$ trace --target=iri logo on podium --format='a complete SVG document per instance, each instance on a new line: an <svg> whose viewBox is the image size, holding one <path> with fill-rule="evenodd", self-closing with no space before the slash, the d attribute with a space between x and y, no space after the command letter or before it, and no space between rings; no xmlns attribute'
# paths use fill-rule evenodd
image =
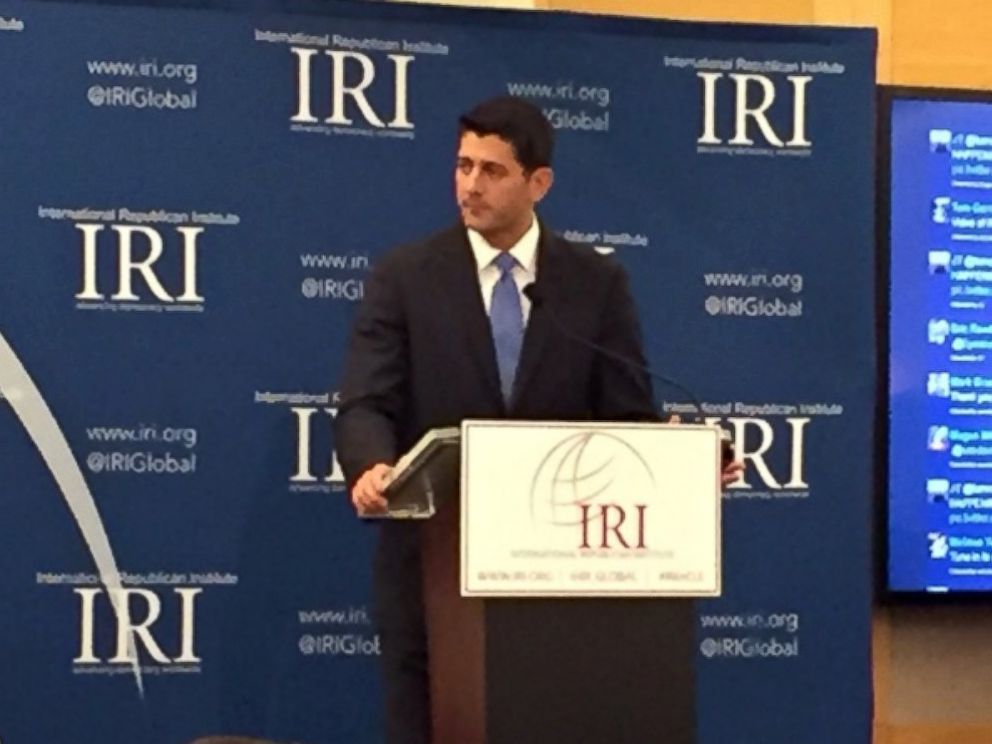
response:
<svg viewBox="0 0 992 744"><path fill-rule="evenodd" d="M615 435L597 431L587 431L570 435L550 450L540 463L531 486L531 516L533 521L575 531L579 550L647 550L646 537L650 503L658 498L657 482L646 460L630 443Z"/></svg>

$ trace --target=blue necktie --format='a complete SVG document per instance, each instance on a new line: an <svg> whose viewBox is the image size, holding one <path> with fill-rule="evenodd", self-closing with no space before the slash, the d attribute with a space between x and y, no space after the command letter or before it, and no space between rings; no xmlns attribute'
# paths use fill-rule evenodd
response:
<svg viewBox="0 0 992 744"><path fill-rule="evenodd" d="M492 262L502 272L493 290L490 312L490 318L498 365L501 389L504 401L509 402L512 392L514 379L520 355L524 334L523 315L520 295L512 273L513 268L518 263L508 252L503 252Z"/></svg>

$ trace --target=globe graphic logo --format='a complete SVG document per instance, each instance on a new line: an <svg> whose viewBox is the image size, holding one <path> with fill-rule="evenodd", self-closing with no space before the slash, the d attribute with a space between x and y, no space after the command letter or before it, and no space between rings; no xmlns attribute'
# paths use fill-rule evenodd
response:
<svg viewBox="0 0 992 744"><path fill-rule="evenodd" d="M580 525L583 521L582 506L587 505L653 500L657 491L654 475L641 453L621 437L600 431L585 431L570 435L552 448L539 464L531 486L531 516L533 522L563 527ZM589 522L599 518L599 510L589 509Z"/></svg>

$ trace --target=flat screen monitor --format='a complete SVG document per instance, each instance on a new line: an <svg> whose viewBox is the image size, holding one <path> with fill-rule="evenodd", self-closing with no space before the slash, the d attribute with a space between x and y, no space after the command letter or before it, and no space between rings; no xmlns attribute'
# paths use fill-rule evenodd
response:
<svg viewBox="0 0 992 744"><path fill-rule="evenodd" d="M992 94L967 91L883 88L880 97L880 216L883 360L887 360L885 440L885 585L890 595L977 596L992 592Z"/></svg>

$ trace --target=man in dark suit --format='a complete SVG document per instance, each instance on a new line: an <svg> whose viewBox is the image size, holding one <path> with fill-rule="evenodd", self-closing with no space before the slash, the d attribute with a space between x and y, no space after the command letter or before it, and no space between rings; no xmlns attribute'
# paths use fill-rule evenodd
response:
<svg viewBox="0 0 992 744"><path fill-rule="evenodd" d="M461 118L454 176L460 223L420 242L400 247L382 258L372 272L350 341L335 428L336 448L358 515L371 515L385 508L383 493L392 464L430 428L459 425L466 418L509 418L535 420L656 420L650 381L636 365L645 366L636 312L624 270L615 261L558 237L536 218L534 208L552 187L553 130L539 109L520 99L505 97L483 102ZM419 525L399 521L383 523L374 569L376 614L382 645L388 743L428 744L430 735L426 644L422 598ZM623 364L575 340L585 338L634 363ZM538 306L532 307L524 288L531 283L540 288Z"/></svg>

